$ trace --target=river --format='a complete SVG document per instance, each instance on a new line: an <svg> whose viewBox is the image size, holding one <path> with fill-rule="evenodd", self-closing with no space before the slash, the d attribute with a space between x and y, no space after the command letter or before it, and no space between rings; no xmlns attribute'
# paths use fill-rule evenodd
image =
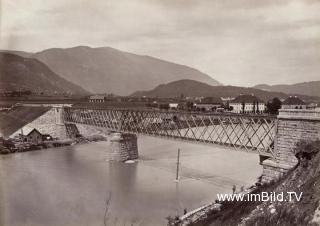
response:
<svg viewBox="0 0 320 226"><path fill-rule="evenodd" d="M262 168L259 164L259 158L257 154L234 150L218 146L190 143L151 137L139 136L138 141L140 161L131 164L112 162L107 161L110 151L109 142L100 142L29 152L0 156L0 224L4 226L77 225L109 225L114 226L119 225L166 225L166 216L181 215L185 207L188 211L215 200L217 193L231 193L233 184L239 187L252 185L262 173ZM181 157L180 178L179 183L175 182L177 148L181 148Z"/></svg>

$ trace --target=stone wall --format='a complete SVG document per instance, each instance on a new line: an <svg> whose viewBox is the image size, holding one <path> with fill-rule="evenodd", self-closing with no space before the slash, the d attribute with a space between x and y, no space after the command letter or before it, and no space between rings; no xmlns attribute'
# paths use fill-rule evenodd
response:
<svg viewBox="0 0 320 226"><path fill-rule="evenodd" d="M275 158L266 160L262 162L263 168L262 182L268 182L275 179L280 177L294 167L295 167L298 162L297 158L295 156L295 147L297 143L302 140L313 140L320 139L320 112L312 110L281 109L278 116L277 124L276 128L275 147L274 151L275 153Z"/></svg>
<svg viewBox="0 0 320 226"><path fill-rule="evenodd" d="M135 134L121 133L113 133L111 139L110 138L111 146L111 154L109 158L110 160L119 161L123 161L137 159L138 157L138 152L137 137Z"/></svg>
<svg viewBox="0 0 320 226"><path fill-rule="evenodd" d="M50 134L53 138L59 137L57 138L63 139L67 138L67 135L65 125L63 124L63 120L62 116L63 110L62 108L52 108L36 119L26 125L22 128L12 134L10 137L15 137L13 136L17 135L23 131L30 131L34 128L38 130L40 133L45 134Z"/></svg>

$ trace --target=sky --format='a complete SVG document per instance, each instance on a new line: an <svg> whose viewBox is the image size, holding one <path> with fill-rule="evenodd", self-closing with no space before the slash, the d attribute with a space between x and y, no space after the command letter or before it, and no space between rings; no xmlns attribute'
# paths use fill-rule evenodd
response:
<svg viewBox="0 0 320 226"><path fill-rule="evenodd" d="M62 48L84 45L94 47L107 46L134 53L151 56L193 67L207 74L226 85L251 86L262 83L273 84L290 84L299 82L320 80L320 0L141 0L0 0L0 49L6 49L36 52L44 49L57 47Z"/></svg>

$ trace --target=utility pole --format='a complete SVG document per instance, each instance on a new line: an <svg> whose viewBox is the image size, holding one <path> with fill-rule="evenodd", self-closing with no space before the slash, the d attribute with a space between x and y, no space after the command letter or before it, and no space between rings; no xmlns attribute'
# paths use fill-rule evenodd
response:
<svg viewBox="0 0 320 226"><path fill-rule="evenodd" d="M179 172L180 158L180 149L178 149L177 160L176 176L176 180L174 181L178 182L179 180Z"/></svg>

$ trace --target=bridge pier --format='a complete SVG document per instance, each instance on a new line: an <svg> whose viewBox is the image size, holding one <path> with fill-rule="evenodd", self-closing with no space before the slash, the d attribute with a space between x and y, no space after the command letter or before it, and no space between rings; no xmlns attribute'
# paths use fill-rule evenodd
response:
<svg viewBox="0 0 320 226"><path fill-rule="evenodd" d="M129 160L133 160L138 158L138 152L137 137L135 134L125 133L113 133L111 139L110 138L111 146L111 152L110 160L123 162Z"/></svg>
<svg viewBox="0 0 320 226"><path fill-rule="evenodd" d="M320 111L311 110L281 109L277 118L276 134L275 139L274 149L275 157L274 159L267 159L262 162L263 170L262 179L262 183L266 183L275 180L284 175L291 169L297 165L298 161L295 155L295 148L298 141L305 140L315 140L320 139Z"/></svg>

